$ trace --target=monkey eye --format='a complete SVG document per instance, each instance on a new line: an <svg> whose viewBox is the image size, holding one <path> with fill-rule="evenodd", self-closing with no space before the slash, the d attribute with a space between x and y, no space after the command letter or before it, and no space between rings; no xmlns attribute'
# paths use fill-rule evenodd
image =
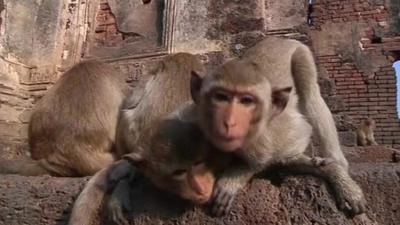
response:
<svg viewBox="0 0 400 225"><path fill-rule="evenodd" d="M240 103L244 105L248 105L247 106L255 103L256 101L254 97L249 95L245 95L247 96L242 96L240 99Z"/></svg>
<svg viewBox="0 0 400 225"><path fill-rule="evenodd" d="M230 100L230 97L226 94L222 92L216 92L212 94L212 99L217 102L226 102Z"/></svg>
<svg viewBox="0 0 400 225"><path fill-rule="evenodd" d="M173 177L176 179L182 178L186 175L187 171L186 169L177 169L179 170L175 170L172 174L172 178Z"/></svg>

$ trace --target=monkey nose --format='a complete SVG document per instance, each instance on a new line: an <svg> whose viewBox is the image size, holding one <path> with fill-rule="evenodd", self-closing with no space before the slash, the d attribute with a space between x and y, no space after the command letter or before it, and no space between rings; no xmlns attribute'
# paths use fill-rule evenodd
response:
<svg viewBox="0 0 400 225"><path fill-rule="evenodd" d="M236 126L236 121L234 119L230 118L224 120L224 124L227 129L228 131L228 129Z"/></svg>

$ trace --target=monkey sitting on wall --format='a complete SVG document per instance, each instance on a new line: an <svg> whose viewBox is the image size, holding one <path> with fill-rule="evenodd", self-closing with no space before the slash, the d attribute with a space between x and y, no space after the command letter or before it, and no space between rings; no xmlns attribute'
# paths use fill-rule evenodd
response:
<svg viewBox="0 0 400 225"><path fill-rule="evenodd" d="M331 183L337 196L338 205L340 209L347 209L354 214L364 213L366 203L362 190L350 176L348 172L348 163L341 150L336 129L332 115L321 96L317 80L317 73L312 54L309 48L297 41L292 40L269 37L249 49L242 58L229 61L204 78L194 73L192 77L191 88L198 115L198 124L206 137L220 150L231 153L243 159L246 163L237 163L226 169L218 179L215 185L212 199L213 205L212 211L217 215L222 215L229 211L233 200L237 192L245 186L254 174L268 168L273 165L282 165L292 169L296 172L304 172L316 174L325 178ZM321 143L321 158L311 158L304 153L310 141L313 129Z"/></svg>
<svg viewBox="0 0 400 225"><path fill-rule="evenodd" d="M91 224L97 214L106 193L112 192L107 206L110 219L119 224L127 223L122 214L123 205L129 204L129 181L140 173L146 176L158 187L176 194L197 204L202 204L209 200L213 189L214 181L214 173L220 166L221 162L228 157L219 157L218 152L213 153L213 149L204 138L194 119L193 111L187 110L190 103L185 103L191 99L190 86L191 75L193 71L200 73L205 69L195 56L185 53L181 53L168 56L162 61L156 70L155 74L146 85L144 92L139 98L134 91L124 103L121 111L116 140L117 154L123 156L124 160L119 161L95 174L90 180L75 202L69 222L70 225L82 225Z"/></svg>
<svg viewBox="0 0 400 225"><path fill-rule="evenodd" d="M117 73L110 65L96 61L86 61L76 65L66 72L35 106L29 123L28 138L31 156L33 160L8 160L0 162L0 173L9 173L34 176L46 174L57 176L85 176L92 175L101 169L115 162L114 148L117 123L120 107L129 90L124 78Z"/></svg>
<svg viewBox="0 0 400 225"><path fill-rule="evenodd" d="M379 144L375 141L374 134L374 130L376 127L375 120L374 120L371 118L367 118L361 122L356 131L357 138L357 142L358 146L377 145Z"/></svg>

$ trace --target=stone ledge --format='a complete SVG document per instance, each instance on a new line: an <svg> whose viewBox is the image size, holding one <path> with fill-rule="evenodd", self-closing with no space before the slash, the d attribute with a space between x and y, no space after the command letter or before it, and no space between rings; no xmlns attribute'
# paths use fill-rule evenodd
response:
<svg viewBox="0 0 400 225"><path fill-rule="evenodd" d="M367 214L353 218L347 218L344 213L337 210L334 200L329 190L324 183L318 179L307 176L289 177L284 178L280 181L262 178L254 179L248 187L238 197L230 214L221 218L216 218L208 216L206 207L194 207L187 203L155 189L146 180L136 187L132 198L135 204L134 211L130 214L132 222L136 224L254 224L275 224L279 225L296 224L308 225L315 224L365 225L380 224L389 225L400 224L400 184L400 164L390 163L360 163L352 165L351 174L361 185L366 194L369 203ZM55 178L46 176L40 177L25 177L13 175L2 175L0 179L0 225L29 224L66 224L71 208L72 203L89 178ZM101 219L94 224L108 224Z"/></svg>

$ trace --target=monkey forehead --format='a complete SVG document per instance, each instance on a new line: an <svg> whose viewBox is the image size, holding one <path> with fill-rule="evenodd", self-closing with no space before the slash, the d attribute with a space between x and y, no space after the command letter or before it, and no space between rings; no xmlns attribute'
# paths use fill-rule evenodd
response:
<svg viewBox="0 0 400 225"><path fill-rule="evenodd" d="M268 96L272 93L272 88L270 83L268 79L264 78L257 83L252 84L246 83L235 83L231 82L221 79L214 79L210 77L212 79L205 79L201 91L201 95L205 95L216 89L227 89L233 92L246 93L247 93L259 96L258 97L264 96Z"/></svg>
<svg viewBox="0 0 400 225"><path fill-rule="evenodd" d="M193 161L205 154L207 152L202 150L203 145L205 142L203 135L198 126L192 123L188 123L184 121L177 119L169 118L171 119L165 119L160 122L159 126L156 127L157 131L153 138L150 150L152 155L157 157L162 156L162 157L158 159L163 159L167 161Z"/></svg>
<svg viewBox="0 0 400 225"><path fill-rule="evenodd" d="M234 59L225 63L211 74L211 76L216 82L221 80L234 85L251 86L258 84L266 80L266 75L262 73L259 65L251 61L247 60L238 59Z"/></svg>

